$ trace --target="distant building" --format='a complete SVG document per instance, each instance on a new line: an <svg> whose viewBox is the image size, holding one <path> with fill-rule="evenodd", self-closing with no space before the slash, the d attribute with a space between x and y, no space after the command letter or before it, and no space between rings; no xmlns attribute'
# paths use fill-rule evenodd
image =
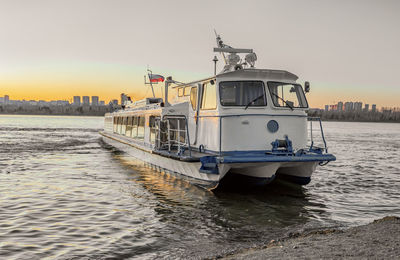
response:
<svg viewBox="0 0 400 260"><path fill-rule="evenodd" d="M329 108L330 111L336 111L337 109L337 105L330 105Z"/></svg>
<svg viewBox="0 0 400 260"><path fill-rule="evenodd" d="M337 107L337 111L343 111L343 102L338 102Z"/></svg>
<svg viewBox="0 0 400 260"><path fill-rule="evenodd" d="M118 101L119 100L115 99L111 101L112 105L118 106Z"/></svg>
<svg viewBox="0 0 400 260"><path fill-rule="evenodd" d="M325 111L329 111L329 105L325 105Z"/></svg>
<svg viewBox="0 0 400 260"><path fill-rule="evenodd" d="M121 105L125 105L126 101L128 101L128 96L126 94L122 93L121 96Z"/></svg>
<svg viewBox="0 0 400 260"><path fill-rule="evenodd" d="M376 112L376 104L373 104L371 110L372 112Z"/></svg>
<svg viewBox="0 0 400 260"><path fill-rule="evenodd" d="M100 101L100 106L105 106L105 101Z"/></svg>
<svg viewBox="0 0 400 260"><path fill-rule="evenodd" d="M367 112L369 111L369 104L365 104L364 111Z"/></svg>
<svg viewBox="0 0 400 260"><path fill-rule="evenodd" d="M0 97L0 103L4 103L4 97Z"/></svg>
<svg viewBox="0 0 400 260"><path fill-rule="evenodd" d="M82 99L82 104L85 105L90 105L90 100L89 96L83 96Z"/></svg>
<svg viewBox="0 0 400 260"><path fill-rule="evenodd" d="M10 96L6 95L4 97L4 102L5 104L9 104L9 97Z"/></svg>
<svg viewBox="0 0 400 260"><path fill-rule="evenodd" d="M354 107L354 106L353 102L347 102L344 104L344 108L346 112L351 111L353 111Z"/></svg>
<svg viewBox="0 0 400 260"><path fill-rule="evenodd" d="M362 102L355 102L354 105L354 110L357 111L362 111Z"/></svg>
<svg viewBox="0 0 400 260"><path fill-rule="evenodd" d="M69 101L63 100L57 100L56 103L57 106L64 106L69 105Z"/></svg>
<svg viewBox="0 0 400 260"><path fill-rule="evenodd" d="M97 96L92 96L91 98L92 100L91 105L94 106L98 106L99 104L99 97Z"/></svg>
<svg viewBox="0 0 400 260"><path fill-rule="evenodd" d="M73 105L80 106L81 104L81 100L80 96L74 96L73 99Z"/></svg>

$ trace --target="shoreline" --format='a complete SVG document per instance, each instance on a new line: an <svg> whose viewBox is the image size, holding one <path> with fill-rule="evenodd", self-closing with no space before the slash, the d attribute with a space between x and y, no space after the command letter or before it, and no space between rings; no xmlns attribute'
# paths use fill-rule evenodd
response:
<svg viewBox="0 0 400 260"><path fill-rule="evenodd" d="M0 112L0 115L11 115L30 116L58 116L87 117L104 117L104 115L94 114L86 113L88 114L71 114L65 113L61 114L53 113L55 114L37 113L4 113ZM342 122L361 123L391 123L389 124L396 123L400 123L399 121L384 121L386 120L378 121L360 121L354 120L356 121L346 120L337 120L325 119L321 119L322 122Z"/></svg>
<svg viewBox="0 0 400 260"><path fill-rule="evenodd" d="M322 229L315 231L291 234L287 237L276 240L272 240L266 245L259 247L245 249L222 256L216 257L224 259L316 259L327 258L331 259L338 258L348 258L363 259L367 258L386 259L394 259L400 256L400 217L394 216L388 216L375 220L368 224L345 229Z"/></svg>
<svg viewBox="0 0 400 260"><path fill-rule="evenodd" d="M5 113L0 113L0 116L41 116L58 117L104 117L104 115L90 115L82 114L78 115L72 114L19 114L13 113L15 114Z"/></svg>

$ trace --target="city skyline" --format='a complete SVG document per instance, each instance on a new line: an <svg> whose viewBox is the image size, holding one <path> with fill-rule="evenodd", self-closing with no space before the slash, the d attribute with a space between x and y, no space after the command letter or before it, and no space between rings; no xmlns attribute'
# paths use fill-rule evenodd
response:
<svg viewBox="0 0 400 260"><path fill-rule="evenodd" d="M400 107L400 87L396 75L400 75L400 52L396 51L400 43L400 36L398 32L400 2L388 0L382 3L366 0L324 2L311 0L303 1L253 1L249 3L230 1L228 5L224 2L204 1L197 3L183 3L179 1L157 2L144 2L119 0L118 4L105 0L91 1L59 1L37 0L34 5L29 1L0 1L0 22L3 32L0 36L0 95L7 94L17 99L33 99L37 100L68 99L73 95L88 96L95 92L102 100L119 99L120 93L126 93L136 100L152 93L149 87L144 85L143 79L148 67L158 74L186 82L212 76L215 41L214 28L220 33L225 43L240 48L253 48L257 54L256 67L287 70L299 76L299 83L311 81L311 91L307 96L311 107L323 108L325 104L345 100L363 100L368 103L375 103L380 107ZM217 72L222 69L222 57L218 56ZM231 13L248 14L239 19L232 17ZM138 10L152 10L152 19L148 19L149 13ZM165 14L180 13L179 17L171 15L165 20ZM202 19L205 13L213 19ZM161 93L159 84L155 93ZM155 32L147 28L156 28Z"/></svg>
<svg viewBox="0 0 400 260"><path fill-rule="evenodd" d="M118 106L118 99L112 99L108 101L100 100L98 96L79 96L75 95L68 99L43 100L27 99L11 99L9 95L0 96L0 104L4 104L8 102L5 101L30 102L44 102L48 103L55 102L66 102L71 105L85 105L106 105L111 103ZM400 107L394 106L378 106L375 104L365 103L362 101L340 101L333 104L325 104L322 108L316 107L308 107L311 109L323 109L326 111L377 111L387 109L393 109L397 111L400 110ZM123 95L125 99L129 97L122 92L119 96L120 101L122 105Z"/></svg>
<svg viewBox="0 0 400 260"><path fill-rule="evenodd" d="M93 106L102 105L106 105L110 103L115 103L116 99L110 100L107 102L103 100L100 100L98 96L73 96L72 98L68 99L43 100L27 99L14 99L10 98L10 95L3 95L5 96L0 96L0 104L10 104L27 102L25 103L33 102L46 104L47 103L51 104L56 102L60 104L77 105L89 105Z"/></svg>

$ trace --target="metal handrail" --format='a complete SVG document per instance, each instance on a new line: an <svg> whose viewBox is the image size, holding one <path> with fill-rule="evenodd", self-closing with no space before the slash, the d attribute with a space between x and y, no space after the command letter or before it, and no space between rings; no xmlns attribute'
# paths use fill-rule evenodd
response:
<svg viewBox="0 0 400 260"><path fill-rule="evenodd" d="M180 128L179 121L178 122L178 129L172 129L171 129L169 125L169 121L166 119L159 120L158 129L158 138L156 138L156 141L158 141L158 147L161 147L161 139L160 141L161 133L161 126L160 128L161 121L167 121L168 124L167 131L163 133L167 133L168 143L168 149L169 153L171 150L171 146L175 144L179 145L178 146L178 151L179 153L181 147L187 147L189 151L189 155L191 158L191 150L189 132L188 125L188 121L186 117L187 116L181 115L183 116L166 116L166 118L171 118L184 119L185 121L185 125L186 129L184 130L179 129ZM178 138L178 140L171 140L170 135L171 132L176 133ZM180 142L181 133L184 133L184 142Z"/></svg>
<svg viewBox="0 0 400 260"><path fill-rule="evenodd" d="M328 149L325 138L323 130L321 118L319 117L307 117L307 120L310 121L310 132L311 144L310 149L312 149L314 144L313 137L312 121L319 121L320 128L321 134L322 139L324 144L324 148L326 152L327 153L328 153Z"/></svg>

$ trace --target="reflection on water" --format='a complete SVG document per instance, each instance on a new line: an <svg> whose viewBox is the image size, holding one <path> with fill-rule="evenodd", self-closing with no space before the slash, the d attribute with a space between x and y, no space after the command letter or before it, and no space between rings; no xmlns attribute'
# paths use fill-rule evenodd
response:
<svg viewBox="0 0 400 260"><path fill-rule="evenodd" d="M289 185L284 183L275 183L265 188L253 190L243 189L218 189L213 192L191 185L187 182L156 170L140 161L127 157L124 153L112 156L128 169L127 179L140 184L155 197L158 205L154 209L160 220L164 224L163 229L159 231L161 236L165 236L171 243L168 248L174 248L167 254L180 257L193 254L205 257L212 257L232 249L263 244L286 233L299 229L314 228L320 225L316 222L312 223L313 216L330 218L325 213L323 204L309 201L307 193L302 187Z"/></svg>
<svg viewBox="0 0 400 260"><path fill-rule="evenodd" d="M279 182L261 189L232 189L224 188L209 192L150 167L103 143L97 132L102 126L102 118L0 116L0 256L6 259L77 258L124 258L137 257L142 259L159 258L216 257L240 248L263 244L292 232L311 229L323 226L344 226L365 223L382 216L399 214L400 184L398 178L400 172L399 157L400 125L385 124L325 123L325 130L331 151L337 155L338 161L317 170L309 186L301 187Z"/></svg>

